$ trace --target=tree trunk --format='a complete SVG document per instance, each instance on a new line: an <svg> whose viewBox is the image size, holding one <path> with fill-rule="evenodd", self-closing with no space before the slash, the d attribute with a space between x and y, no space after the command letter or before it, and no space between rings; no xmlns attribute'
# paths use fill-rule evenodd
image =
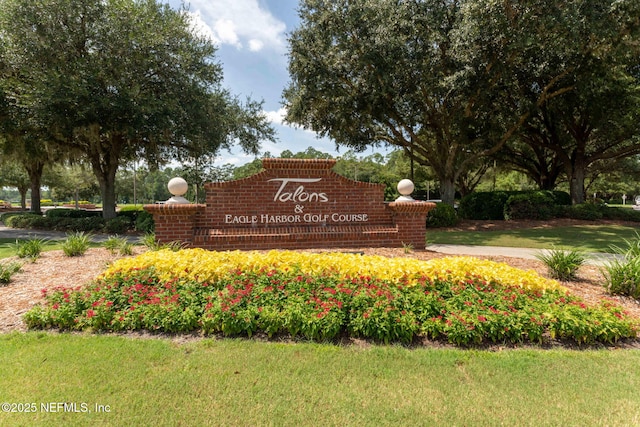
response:
<svg viewBox="0 0 640 427"><path fill-rule="evenodd" d="M586 173L586 163L581 155L572 160L571 170L568 174L570 185L570 193L572 201L572 204L581 204L585 202L585 189L584 184Z"/></svg>
<svg viewBox="0 0 640 427"><path fill-rule="evenodd" d="M538 188L541 190L545 190L552 191L556 188L557 175L555 176L542 175L538 177L537 182Z"/></svg>
<svg viewBox="0 0 640 427"><path fill-rule="evenodd" d="M581 179L577 174L573 174L575 175L571 178L570 187L570 192L571 196L572 204L581 204L585 202L584 189L584 175Z"/></svg>
<svg viewBox="0 0 640 427"><path fill-rule="evenodd" d="M452 206L454 205L455 197L455 183L453 179L440 178L440 191L442 202L448 204Z"/></svg>
<svg viewBox="0 0 640 427"><path fill-rule="evenodd" d="M96 173L100 186L103 210L103 219L111 219L116 217L116 206L115 183L115 176L117 167L110 167L107 171L103 171L99 174Z"/></svg>
<svg viewBox="0 0 640 427"><path fill-rule="evenodd" d="M25 188L21 187L19 188L18 189L20 194L21 200L21 209L24 211L26 211L26 198L28 190L28 188Z"/></svg>
<svg viewBox="0 0 640 427"><path fill-rule="evenodd" d="M123 136L118 134L114 135L109 138L99 135L99 126L94 126L87 129L87 136L88 140L92 140L95 150L90 151L89 158L93 172L97 179L100 187L101 192L103 216L104 220L115 218L116 212L115 179L116 173L119 163L124 140Z"/></svg>
<svg viewBox="0 0 640 427"><path fill-rule="evenodd" d="M37 214L42 214L40 201L41 197L41 180L43 172L44 164L43 162L35 161L34 162L24 165L28 173L30 181L31 197L31 207L30 211Z"/></svg>

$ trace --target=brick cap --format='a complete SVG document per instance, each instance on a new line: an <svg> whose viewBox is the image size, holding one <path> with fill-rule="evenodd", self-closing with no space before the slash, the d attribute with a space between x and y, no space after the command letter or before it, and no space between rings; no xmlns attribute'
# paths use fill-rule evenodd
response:
<svg viewBox="0 0 640 427"><path fill-rule="evenodd" d="M293 159L271 158L264 158L262 161L263 168L267 170L276 169L286 169L293 170L291 169L314 170L330 170L336 163L336 159Z"/></svg>
<svg viewBox="0 0 640 427"><path fill-rule="evenodd" d="M437 206L432 202L415 201L413 202L400 202L390 202L387 206L395 212L398 213L405 213L426 214Z"/></svg>
<svg viewBox="0 0 640 427"><path fill-rule="evenodd" d="M150 204L142 206L144 210L152 214L156 213L165 214L194 214L200 212L204 212L206 205L204 204Z"/></svg>

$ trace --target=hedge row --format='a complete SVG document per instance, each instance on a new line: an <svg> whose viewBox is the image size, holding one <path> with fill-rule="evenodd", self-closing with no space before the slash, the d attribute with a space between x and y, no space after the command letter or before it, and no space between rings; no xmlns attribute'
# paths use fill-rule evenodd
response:
<svg viewBox="0 0 640 427"><path fill-rule="evenodd" d="M144 232L154 231L154 224L152 215L142 210L130 210L118 212L116 218L105 220L100 216L100 212L69 209L56 209L47 211L45 216L30 213L8 214L2 216L2 220L6 226L14 228L35 229L76 232L102 232L112 234L119 234L134 230Z"/></svg>
<svg viewBox="0 0 640 427"><path fill-rule="evenodd" d="M556 191L496 191L492 192L478 192L467 195L460 202L459 214L463 218L477 220L531 219L549 219L555 216L558 211L557 207L571 205L571 198L566 192Z"/></svg>
<svg viewBox="0 0 640 427"><path fill-rule="evenodd" d="M640 222L640 211L636 211L626 208L620 208L610 207L602 203L589 202L578 205L571 205L571 200L568 193L559 191L522 191L518 192L496 191L494 192L479 192L468 195L461 200L458 213L461 218L476 220L513 220L518 219L547 220L553 218L566 218L590 220L609 219Z"/></svg>

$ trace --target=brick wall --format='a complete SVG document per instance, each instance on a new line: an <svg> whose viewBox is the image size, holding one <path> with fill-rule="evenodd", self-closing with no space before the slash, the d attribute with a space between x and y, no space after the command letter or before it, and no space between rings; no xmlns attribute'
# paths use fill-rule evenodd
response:
<svg viewBox="0 0 640 427"><path fill-rule="evenodd" d="M402 202L384 203L384 185L359 182L347 179L331 171L336 160L282 159L263 159L263 172L241 180L205 184L206 205L149 205L144 208L153 214L156 225L156 237L163 242L179 240L191 245L213 250L344 247L373 246L390 247L411 244L417 249L425 247L426 214L436 205L424 202Z"/></svg>

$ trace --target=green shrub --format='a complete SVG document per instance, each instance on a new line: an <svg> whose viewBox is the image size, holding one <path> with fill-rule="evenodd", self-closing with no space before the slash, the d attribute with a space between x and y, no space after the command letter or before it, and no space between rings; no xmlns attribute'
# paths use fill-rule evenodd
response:
<svg viewBox="0 0 640 427"><path fill-rule="evenodd" d="M120 255L124 255L128 256L134 254L134 249L133 251L134 246L133 244L127 241L125 241L119 249L119 251Z"/></svg>
<svg viewBox="0 0 640 427"><path fill-rule="evenodd" d="M469 194L461 199L459 209L459 214L461 218L476 220L504 220L504 206L510 195L510 192L496 191L494 192L477 192Z"/></svg>
<svg viewBox="0 0 640 427"><path fill-rule="evenodd" d="M105 222L101 217L87 217L83 218L57 218L53 220L52 229L59 231L84 232L99 232L103 229Z"/></svg>
<svg viewBox="0 0 640 427"><path fill-rule="evenodd" d="M57 231L83 232L102 232L105 227L105 220L101 217L99 212L89 212L80 210L68 209L58 209L48 211L46 216L42 216L35 214L20 214L9 216L4 221L7 227L29 229L45 229ZM113 223L107 231L115 233L121 233L127 231L131 225L128 218L122 217Z"/></svg>
<svg viewBox="0 0 640 427"><path fill-rule="evenodd" d="M571 199L569 194L563 191L551 191L536 190L532 191L508 191L478 192L472 193L464 197L460 203L459 216L462 218L476 220L500 220L505 219L505 213L510 213L511 211L507 209L507 201L514 196L522 196L523 199L516 198L514 202L532 198L545 198L545 204L550 206L547 219L551 217L556 216L560 206L571 205ZM525 212L531 211L525 207L517 209L517 216L522 209Z"/></svg>
<svg viewBox="0 0 640 427"><path fill-rule="evenodd" d="M128 218L133 222L135 222L137 218L140 213L144 212L144 209L140 206L125 206L121 208L120 208L117 214L119 216L124 216Z"/></svg>
<svg viewBox="0 0 640 427"><path fill-rule="evenodd" d="M426 223L427 227L432 228L444 227L448 227L455 226L458 222L458 218L457 213L453 206L445 203L437 203L435 208L428 213Z"/></svg>
<svg viewBox="0 0 640 427"><path fill-rule="evenodd" d="M640 212L629 208L619 207L613 207L607 206L606 208L602 209L603 219L607 219L623 221L640 222Z"/></svg>
<svg viewBox="0 0 640 427"><path fill-rule="evenodd" d="M21 270L22 266L19 262L11 262L9 263L0 263L0 284L9 284L13 275Z"/></svg>
<svg viewBox="0 0 640 427"><path fill-rule="evenodd" d="M88 211L80 209L64 208L57 208L55 209L51 209L46 212L46 216L49 218L77 218L100 217L102 214L98 211Z"/></svg>
<svg viewBox="0 0 640 427"><path fill-rule="evenodd" d="M108 233L114 233L118 234L127 232L131 227L132 223L131 219L125 216L117 216L117 217L110 219L106 221L104 227L104 231Z"/></svg>
<svg viewBox="0 0 640 427"><path fill-rule="evenodd" d="M143 233L149 233L154 231L155 227L154 218L153 220L153 215L145 211L139 213L135 222L135 229Z"/></svg>
<svg viewBox="0 0 640 427"><path fill-rule="evenodd" d="M505 203L504 212L504 219L509 220L527 219L536 220L548 220L554 216L554 208L555 202L551 192L537 191L511 195Z"/></svg>
<svg viewBox="0 0 640 427"><path fill-rule="evenodd" d="M632 297L636 299L640 299L640 234L636 231L634 239L624 240L624 246L611 246L612 250L618 257L603 267L602 272L605 279L605 287L609 293L628 296Z"/></svg>
<svg viewBox="0 0 640 427"><path fill-rule="evenodd" d="M117 252L123 255L133 255L133 245L128 242L126 238L115 235L116 236L111 236L103 243L103 247L107 249L110 253L114 254Z"/></svg>
<svg viewBox="0 0 640 427"><path fill-rule="evenodd" d="M556 279L564 281L571 281L576 279L576 274L580 266L584 265L585 257L582 252L575 250L569 250L567 251L554 249L536 254L536 258L543 262L547 266L550 276Z"/></svg>
<svg viewBox="0 0 640 427"><path fill-rule="evenodd" d="M603 212L606 207L600 206L596 204L590 203L582 203L584 204L575 205L571 206L566 209L565 215L570 218L574 219L587 220L593 220L591 221L599 220L603 218Z"/></svg>
<svg viewBox="0 0 640 427"><path fill-rule="evenodd" d="M552 190L554 191L545 191L545 192L550 194L554 201L555 206L556 205L561 205L559 206L565 205L567 206L572 204L572 202L570 194L564 191Z"/></svg>
<svg viewBox="0 0 640 427"><path fill-rule="evenodd" d="M602 272L605 279L604 285L608 292L615 295L622 295L631 297L640 300L640 257L629 259L617 259L610 262L602 268Z"/></svg>
<svg viewBox="0 0 640 427"><path fill-rule="evenodd" d="M72 225L68 230L78 232L98 232L102 230L106 221L100 217L88 217L86 218L80 218L76 219Z"/></svg>
<svg viewBox="0 0 640 427"><path fill-rule="evenodd" d="M5 213L0 213L0 222L4 223L5 225L9 226L6 221L10 218L15 216L27 214L27 212L3 212Z"/></svg>
<svg viewBox="0 0 640 427"><path fill-rule="evenodd" d="M33 261L40 257L43 247L48 241L47 239L37 238L33 238L26 240L16 240L16 242L13 246L16 251L16 255L20 258L29 258Z"/></svg>
<svg viewBox="0 0 640 427"><path fill-rule="evenodd" d="M4 221L7 226L13 228L30 229L46 229L50 228L51 223L48 218L44 217L40 215L31 213L25 214L20 214L8 217Z"/></svg>
<svg viewBox="0 0 640 427"><path fill-rule="evenodd" d="M184 243L179 241L175 241L167 243L161 243L156 240L156 236L154 232L149 232L144 234L140 241L148 250L153 251L157 251L161 250L166 249L173 251L178 251L184 248Z"/></svg>
<svg viewBox="0 0 640 427"><path fill-rule="evenodd" d="M62 246L62 250L66 256L71 257L84 255L90 246L91 236L82 232L76 232L68 235L65 241Z"/></svg>
<svg viewBox="0 0 640 427"><path fill-rule="evenodd" d="M144 246L149 250L157 250L159 249L159 245L156 239L155 233L151 232L146 232L140 239L140 243Z"/></svg>

